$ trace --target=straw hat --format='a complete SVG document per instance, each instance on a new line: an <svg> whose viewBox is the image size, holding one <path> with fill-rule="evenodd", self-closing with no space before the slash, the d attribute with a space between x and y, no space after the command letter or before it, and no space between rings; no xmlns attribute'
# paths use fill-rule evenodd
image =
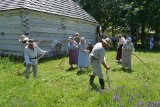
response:
<svg viewBox="0 0 160 107"><path fill-rule="evenodd" d="M107 44L107 45L111 47L111 43L112 43L110 39L108 38L104 38L106 39L102 39L103 42Z"/></svg>
<svg viewBox="0 0 160 107"><path fill-rule="evenodd" d="M29 37L24 36L26 35L21 35L19 39L20 42L27 41L29 40Z"/></svg>

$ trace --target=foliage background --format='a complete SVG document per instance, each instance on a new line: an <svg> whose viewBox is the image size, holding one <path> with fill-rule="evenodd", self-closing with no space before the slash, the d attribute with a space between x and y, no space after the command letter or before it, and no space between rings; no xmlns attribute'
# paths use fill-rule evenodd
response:
<svg viewBox="0 0 160 107"><path fill-rule="evenodd" d="M160 1L158 0L72 0L74 1L78 4L92 16L99 22L102 28L102 32L103 31L107 30L113 33L111 34L113 35L115 34L117 29L120 30L122 30L124 32L130 32L132 36L138 35L136 34L139 33L141 34L141 40L142 44L144 44L146 32L147 33L151 31L155 31L155 36L160 36Z"/></svg>

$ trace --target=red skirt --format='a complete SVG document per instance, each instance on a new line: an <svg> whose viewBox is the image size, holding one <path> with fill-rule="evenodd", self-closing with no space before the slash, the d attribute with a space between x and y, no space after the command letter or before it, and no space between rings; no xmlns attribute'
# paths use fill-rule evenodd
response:
<svg viewBox="0 0 160 107"><path fill-rule="evenodd" d="M116 60L120 60L122 57L122 48L123 44L122 44L118 47L117 52Z"/></svg>
<svg viewBox="0 0 160 107"><path fill-rule="evenodd" d="M78 50L70 50L69 53L69 64L78 64Z"/></svg>

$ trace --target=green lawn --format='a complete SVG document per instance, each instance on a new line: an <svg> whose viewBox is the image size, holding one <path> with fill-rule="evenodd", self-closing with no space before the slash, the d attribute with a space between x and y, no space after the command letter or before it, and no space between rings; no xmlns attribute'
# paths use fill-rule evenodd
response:
<svg viewBox="0 0 160 107"><path fill-rule="evenodd" d="M116 51L107 51L106 54L107 63L110 65L111 69L109 70L109 74L111 89L109 89L106 75L104 75L105 83L107 89L102 95L98 90L100 87L98 82L98 78L96 76L95 83L95 87L92 87L88 84L89 76L92 70L90 67L82 72L80 72L78 68L73 70L69 70L68 57L65 60L60 67L56 69L56 67L64 58L64 57L45 59L41 59L38 68L38 78L34 80L32 73L30 75L30 79L28 80L23 76L17 75L17 72L21 65L23 61L19 59L15 58L4 57L0 59L0 94L0 107L62 107L67 107L65 106L74 107L117 107L121 106L126 107L134 107L139 105L142 106L142 105L147 106L152 104L160 106L160 60L160 52L155 50L153 51L141 50L137 50L136 55L144 61L151 69L147 68L143 63L134 56L132 56L132 70L130 71L120 69L122 68L120 64L116 63L115 59ZM23 66L21 72L25 71L25 66Z"/></svg>

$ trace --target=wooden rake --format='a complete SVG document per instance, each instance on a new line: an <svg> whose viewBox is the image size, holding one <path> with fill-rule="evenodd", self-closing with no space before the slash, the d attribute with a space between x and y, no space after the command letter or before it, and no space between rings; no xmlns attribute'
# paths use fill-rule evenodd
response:
<svg viewBox="0 0 160 107"><path fill-rule="evenodd" d="M55 68L56 69L61 66L61 65L65 60L68 54L67 52L65 56L61 61Z"/></svg>
<svg viewBox="0 0 160 107"><path fill-rule="evenodd" d="M131 53L134 55L145 65L150 69L151 69L147 64L134 53Z"/></svg>

